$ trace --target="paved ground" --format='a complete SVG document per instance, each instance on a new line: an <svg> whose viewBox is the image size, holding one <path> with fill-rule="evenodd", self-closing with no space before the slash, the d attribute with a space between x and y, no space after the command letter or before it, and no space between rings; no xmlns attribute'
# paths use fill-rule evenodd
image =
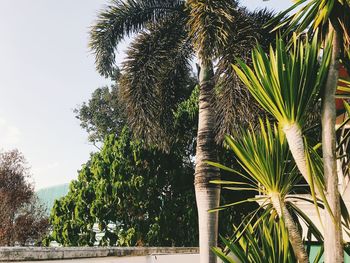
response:
<svg viewBox="0 0 350 263"><path fill-rule="evenodd" d="M180 263L178 262L185 263L199 263L199 254L189 254L187 255L155 255L144 257L146 256L134 257L107 257L101 258L79 259L68 260L36 261L25 261L25 263L96 263L152 263ZM24 261L16 263L24 263Z"/></svg>
<svg viewBox="0 0 350 263"><path fill-rule="evenodd" d="M146 263L145 257L108 257L104 258L97 258L83 259L59 260L45 261L25 261L25 263L93 263L93 262L100 263ZM24 263L23 261L19 262L16 263Z"/></svg>

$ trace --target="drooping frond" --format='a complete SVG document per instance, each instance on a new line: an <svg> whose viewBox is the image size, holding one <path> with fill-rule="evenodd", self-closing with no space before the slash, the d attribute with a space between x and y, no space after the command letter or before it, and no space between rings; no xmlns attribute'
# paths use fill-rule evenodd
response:
<svg viewBox="0 0 350 263"><path fill-rule="evenodd" d="M280 33L272 30L276 26L279 21L277 20L267 25L271 19L273 19L276 15L275 13L267 9L261 9L255 11L251 13L252 20L254 21L253 24L255 30L257 41L263 48L264 50L268 50L271 44L274 45L276 38L276 36ZM284 29L284 27L283 26L281 29L282 33Z"/></svg>
<svg viewBox="0 0 350 263"><path fill-rule="evenodd" d="M177 0L113 0L109 6L99 14L99 16L96 22L93 26L90 32L90 41L89 45L95 56L95 62L98 72L102 75L107 77L111 75L115 61L115 53L118 43L126 36L139 32L147 26L148 24L157 22L170 14L184 14L185 1Z"/></svg>
<svg viewBox="0 0 350 263"><path fill-rule="evenodd" d="M123 65L123 76L120 82L121 98L125 105L129 123L135 135L149 143L154 143L166 149L172 139L171 129L174 125L173 112L179 103L187 98L194 87L194 82L191 75L191 71L188 62L193 53L191 42L187 36L187 32L185 28L186 20L175 16L155 25L150 27L149 31L141 33L135 40L127 52L127 58Z"/></svg>
<svg viewBox="0 0 350 263"><path fill-rule="evenodd" d="M303 138L303 132L309 111L315 107L321 87L325 84L327 72L331 55L330 44L328 43L324 49L322 58L319 62L319 56L320 48L316 34L310 43L306 37L305 41L298 40L294 34L294 39L293 46L289 49L282 39L277 40L275 51L271 46L269 56L263 51L261 47L254 49L252 57L253 63L253 67L251 68L241 61L238 62L241 68L234 66L235 71L248 88L252 95L264 109L270 113L279 123L285 133L291 152L300 172L311 187L313 186L312 175L309 171L305 152L307 148Z"/></svg>
<svg viewBox="0 0 350 263"><path fill-rule="evenodd" d="M327 30L330 21L341 33L343 37L344 50L349 51L350 49L350 2L342 0L297 0L293 6L282 12L273 20L270 22L274 23L278 20L282 20L276 28L283 26L286 27L286 33L294 31L300 34L307 30L312 34L314 33L316 29L322 29Z"/></svg>
<svg viewBox="0 0 350 263"><path fill-rule="evenodd" d="M237 8L236 12L235 21L231 25L229 41L222 51L220 51L220 56L218 60L215 77L218 88L215 104L217 114L216 129L216 138L217 142L222 142L225 135L238 130L242 127L247 127L251 124L258 124L258 116L263 117L266 113L258 105L252 97L244 85L239 79L232 67L232 62L239 58L249 64L251 64L251 51L258 41L262 45L263 49L267 50L269 44L275 40L275 33L270 33L268 28L260 27L272 18L273 14L265 9L257 11L252 13L243 8Z"/></svg>
<svg viewBox="0 0 350 263"><path fill-rule="evenodd" d="M235 133L242 128L247 128L251 125L257 125L259 116L263 118L268 117L267 113L258 105L244 85L240 80L236 74L233 74L231 78L231 82L223 84L217 88L217 92L214 103L216 114L215 130L216 132L216 142L219 144L223 143L225 135Z"/></svg>
<svg viewBox="0 0 350 263"><path fill-rule="evenodd" d="M219 52L229 41L230 35L231 24L235 22L236 10L237 4L235 0L188 0L187 2L190 13L190 18L188 24L193 41L195 50L197 51L199 58L205 61L214 58Z"/></svg>

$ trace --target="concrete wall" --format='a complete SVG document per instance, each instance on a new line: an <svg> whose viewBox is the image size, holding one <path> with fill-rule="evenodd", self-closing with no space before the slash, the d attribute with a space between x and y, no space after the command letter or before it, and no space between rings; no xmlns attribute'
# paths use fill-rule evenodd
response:
<svg viewBox="0 0 350 263"><path fill-rule="evenodd" d="M160 258L163 255L173 255L175 256L179 254L197 254L199 250L196 248L186 248L164 247L151 247L147 248L135 247L130 248L120 247L68 247L51 248L28 247L0 247L0 261L2 262L47 260L68 259L90 258L107 257L122 257L126 256L130 257L141 256L151 256L158 255Z"/></svg>
<svg viewBox="0 0 350 263"><path fill-rule="evenodd" d="M306 201L300 200L295 200L292 202L297 205L299 209L300 209L305 213L318 229L323 235L324 231L324 227L326 227L324 223L324 216L325 218L324 210L320 208L319 211L320 215L320 219L319 217L316 209L314 204ZM350 191L349 191L347 196L343 195L344 202L349 212L350 210ZM307 239L306 232L307 234L307 228L303 221L301 219L301 223L303 230L304 238ZM343 229L343 237L344 241L349 242L350 242L350 237ZM303 195L305 196L300 195L300 197L311 198L309 195ZM313 241L317 241L314 238Z"/></svg>

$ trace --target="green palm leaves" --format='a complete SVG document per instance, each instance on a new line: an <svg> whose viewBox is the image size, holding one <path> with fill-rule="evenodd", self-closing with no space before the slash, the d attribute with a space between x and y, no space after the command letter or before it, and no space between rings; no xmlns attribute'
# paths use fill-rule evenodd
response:
<svg viewBox="0 0 350 263"><path fill-rule="evenodd" d="M252 61L253 59L253 70L239 59L238 63L241 68L240 70L237 66L233 66L239 76L254 97L264 109L271 113L282 125L297 123L301 126L304 124L309 108L317 100L317 96L322 85L324 85L326 72L327 71L330 57L330 47L326 46L321 62L318 61L320 48L316 37L313 38L311 43L305 42L298 40L294 37L293 47L289 49L282 39L277 40L276 45L276 50L270 49L270 53L266 54L259 46L253 50Z"/></svg>
<svg viewBox="0 0 350 263"><path fill-rule="evenodd" d="M181 0L113 0L109 6L104 11L100 13L97 22L92 28L90 34L90 47L96 55L96 68L100 74L107 77L112 76L115 63L115 50L118 43L123 40L125 36L129 36L142 30L148 24L158 22L172 14L184 15L185 2Z"/></svg>
<svg viewBox="0 0 350 263"><path fill-rule="evenodd" d="M261 121L261 132L257 133L252 130L248 131L242 131L239 138L227 137L226 140L228 144L233 151L243 169L249 174L249 178L253 179L252 183L255 185L255 189L262 193L263 195L270 196L275 193L279 193L283 198L287 195L295 184L300 178L293 170L294 164L288 161L291 157L287 142L284 135L276 126L272 127L268 122L266 128Z"/></svg>
<svg viewBox="0 0 350 263"><path fill-rule="evenodd" d="M295 256L301 262L309 262L299 232L285 202L286 195L291 191L296 182L300 179L290 166L291 162L289 153L289 148L300 172L313 190L313 182L308 161L308 151L305 146L302 131L305 124L308 112L317 100L321 88L325 83L331 56L330 44L323 49L322 57L320 60L320 48L316 35L310 42L307 38L303 41L297 39L294 34L292 47L288 47L283 40L278 38L275 51L271 47L268 55L258 46L252 53L253 68L238 60L239 67L233 66L237 74L260 105L268 112L277 119L280 129L261 126L261 133L258 135L253 132L244 133L241 140L236 141L228 139L229 144L235 153L245 171L262 187L262 191L280 218L283 218Z"/></svg>
<svg viewBox="0 0 350 263"><path fill-rule="evenodd" d="M300 33L307 30L312 33L319 28L328 26L330 20L343 36L344 41L344 49L349 51L350 37L350 30L349 26L350 20L350 0L296 0L294 5L278 15L277 17L270 22L282 21L277 28L284 26L287 28L286 33L293 31L296 31ZM298 7L299 9L294 12Z"/></svg>
<svg viewBox="0 0 350 263"><path fill-rule="evenodd" d="M237 4L231 0L200 0L202 1L194 0L187 0L186 2L190 10L190 14L188 23L193 42L195 49L198 53L200 59L205 60L209 60L218 56L227 46L230 37L232 37L232 24L236 23L236 17L239 12L237 12Z"/></svg>
<svg viewBox="0 0 350 263"><path fill-rule="evenodd" d="M247 201L259 201L265 209L264 216L258 222L265 216L269 216L272 212L281 219L288 233L289 239L296 257L298 258L299 262L308 262L307 256L299 230L290 213L286 205L286 201L287 195L291 193L295 185L301 178L295 170L295 166L291 159L291 156L285 136L283 132L275 126L272 127L269 122L265 125L260 121L260 132L254 132L252 128L250 131L242 131L240 135L235 138L231 137L227 137L227 143L233 151L239 163L248 175L237 173L246 179L247 183L237 182L216 182L234 186L225 188L235 190L237 189L259 191L263 195ZM225 168L221 166L217 166L221 168Z"/></svg>
<svg viewBox="0 0 350 263"><path fill-rule="evenodd" d="M302 128L305 123L308 112L317 100L320 89L325 83L325 78L331 56L330 45L326 46L323 51L322 59L319 62L320 50L316 35L311 42L298 40L294 34L293 46L289 49L281 39L277 40L275 52L271 47L269 55L264 52L259 46L252 52L253 69L248 66L240 60L237 61L241 69L236 66L233 66L238 75L247 87L253 96L263 108L276 118L285 134L292 154L301 173L309 184L310 182L310 176L308 172L304 143L302 135Z"/></svg>
<svg viewBox="0 0 350 263"><path fill-rule="evenodd" d="M268 218L264 218L255 228L249 225L244 233L237 232L231 241L221 238L226 247L224 251L219 248L213 248L214 253L225 263L247 262L254 263L295 263L296 260L291 250L286 229L278 220L276 223L275 218L272 217Z"/></svg>
<svg viewBox="0 0 350 263"><path fill-rule="evenodd" d="M285 19L283 24L288 24L290 28L296 27L297 26L300 32L304 31L305 29L309 28L313 30L324 24L329 18L333 9L334 5L338 2L342 2L342 0L338 1L339 0L297 0L294 5L289 8L280 14L279 16L284 16L298 7L300 7L300 9ZM314 17L316 19L310 19Z"/></svg>

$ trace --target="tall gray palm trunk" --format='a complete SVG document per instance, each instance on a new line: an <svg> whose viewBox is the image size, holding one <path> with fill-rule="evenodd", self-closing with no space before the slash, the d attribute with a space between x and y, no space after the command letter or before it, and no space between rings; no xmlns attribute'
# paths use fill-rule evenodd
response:
<svg viewBox="0 0 350 263"><path fill-rule="evenodd" d="M200 263L216 263L216 256L210 249L217 245L218 227L218 212L209 213L208 210L212 209L219 206L220 194L220 188L218 185L210 184L210 180L215 180L220 178L220 174L218 169L205 163L205 161L217 161L217 155L215 143L214 124L215 119L212 104L212 99L214 91L213 72L213 66L211 62L205 62L201 60L199 62L200 67L199 78L200 85L199 106L199 117L196 154L195 179L195 188L199 222L199 236L200 258Z"/></svg>
<svg viewBox="0 0 350 263"><path fill-rule="evenodd" d="M280 195L277 193L271 195L271 201L279 217L283 219L288 233L289 239L295 255L299 263L308 263L309 261L303 242L301 234L297 226L287 208L286 205L285 201L281 199Z"/></svg>
<svg viewBox="0 0 350 263"><path fill-rule="evenodd" d="M344 258L342 234L341 222L340 201L340 196L338 188L338 180L336 158L336 136L335 129L336 119L335 98L335 94L338 82L339 70L339 62L341 47L341 39L339 34L330 22L329 35L333 35L333 51L329 70L327 78L327 82L324 90L322 110L322 142L325 184L326 198L329 204L334 217L326 210L325 217L325 232L324 236L325 256L325 263L339 263L344 262Z"/></svg>

